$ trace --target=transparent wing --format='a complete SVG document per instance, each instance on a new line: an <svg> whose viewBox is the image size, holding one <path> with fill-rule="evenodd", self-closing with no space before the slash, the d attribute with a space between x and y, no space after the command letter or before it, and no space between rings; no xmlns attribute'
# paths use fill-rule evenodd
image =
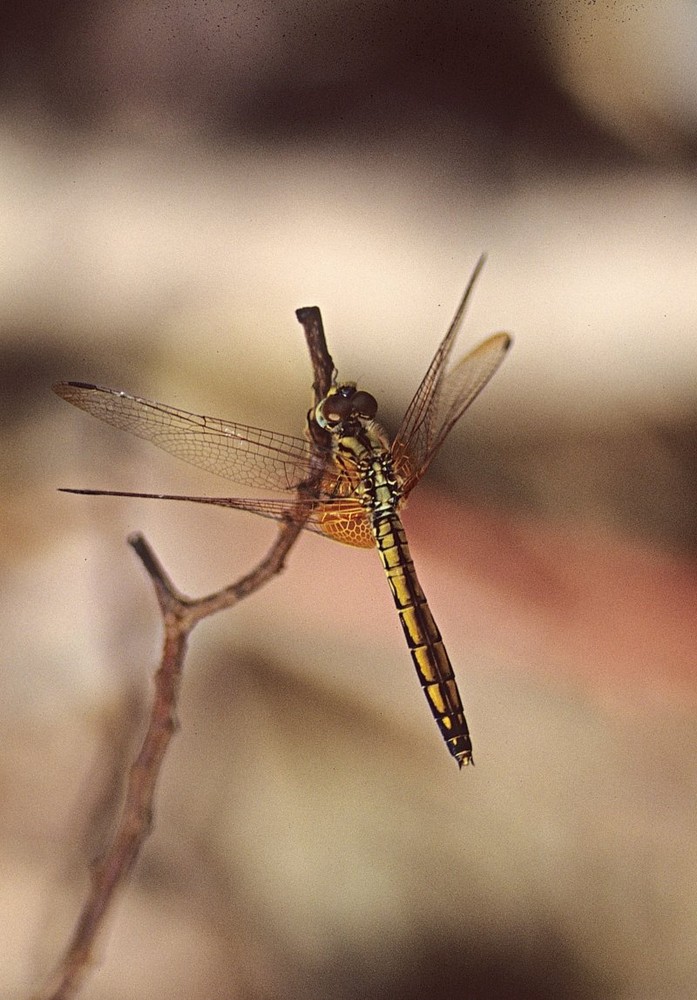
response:
<svg viewBox="0 0 697 1000"><path fill-rule="evenodd" d="M218 506L248 512L278 521L303 522L304 528L346 544L361 547L371 547L375 545L365 509L357 500L341 497L326 497L319 499L300 497L290 500L193 496L90 489L63 489L62 492L94 496L106 496L181 501Z"/></svg>
<svg viewBox="0 0 697 1000"><path fill-rule="evenodd" d="M398 459L403 459L410 453L417 464L430 450L435 430L435 417L442 383L453 346L459 332L467 304L477 278L485 262L483 255L478 261L450 326L443 340L439 346L422 381L408 407L393 443L393 455Z"/></svg>
<svg viewBox="0 0 697 1000"><path fill-rule="evenodd" d="M403 482L405 496L424 474L438 449L453 426L495 373L511 343L511 338L505 333L495 334L464 357L449 372L447 366L472 288L484 262L484 258L480 258L450 327L435 355L424 378L408 408L392 447L395 468Z"/></svg>
<svg viewBox="0 0 697 1000"><path fill-rule="evenodd" d="M54 386L54 391L64 399L107 423L153 443L165 451L193 465L243 485L270 489L293 490L310 476L312 449L304 439L195 414L109 388L78 382L63 382Z"/></svg>
<svg viewBox="0 0 697 1000"><path fill-rule="evenodd" d="M448 433L491 378L501 363L512 341L508 334L500 333L492 336L467 355L449 372L431 406L432 412L429 417L431 428L427 443L421 437L415 442L422 447L409 448L395 463L400 474L404 476L404 489L405 496L424 474Z"/></svg>

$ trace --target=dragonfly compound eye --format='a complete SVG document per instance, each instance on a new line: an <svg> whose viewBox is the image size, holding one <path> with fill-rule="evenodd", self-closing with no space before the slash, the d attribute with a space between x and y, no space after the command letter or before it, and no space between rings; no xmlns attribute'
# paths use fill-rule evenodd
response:
<svg viewBox="0 0 697 1000"><path fill-rule="evenodd" d="M372 419L376 415L378 407L377 400L370 394L363 391L359 391L352 397L351 402L352 408L363 417Z"/></svg>
<svg viewBox="0 0 697 1000"><path fill-rule="evenodd" d="M356 395L356 389L355 384L347 383L337 387L321 403L319 409L320 423L322 419L328 424L338 424L348 419L354 410L354 399Z"/></svg>

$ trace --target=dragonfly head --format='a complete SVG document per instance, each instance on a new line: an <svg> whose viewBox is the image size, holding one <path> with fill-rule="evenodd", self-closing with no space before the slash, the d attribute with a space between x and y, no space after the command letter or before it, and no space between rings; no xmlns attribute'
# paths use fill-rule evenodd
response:
<svg viewBox="0 0 697 1000"><path fill-rule="evenodd" d="M376 399L369 393L362 391L357 391L356 385L352 383L346 383L332 387L327 395L316 407L314 415L317 424L324 429L330 431L353 421L371 420L375 417L378 407Z"/></svg>

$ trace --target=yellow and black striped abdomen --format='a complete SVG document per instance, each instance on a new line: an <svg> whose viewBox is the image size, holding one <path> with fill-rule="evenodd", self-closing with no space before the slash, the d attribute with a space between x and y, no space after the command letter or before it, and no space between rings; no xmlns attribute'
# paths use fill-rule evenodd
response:
<svg viewBox="0 0 697 1000"><path fill-rule="evenodd" d="M376 520L373 527L376 542L415 667L429 705L449 750L460 766L473 763L471 742L462 704L451 664L440 633L431 613L415 572L401 521L396 513L390 512Z"/></svg>

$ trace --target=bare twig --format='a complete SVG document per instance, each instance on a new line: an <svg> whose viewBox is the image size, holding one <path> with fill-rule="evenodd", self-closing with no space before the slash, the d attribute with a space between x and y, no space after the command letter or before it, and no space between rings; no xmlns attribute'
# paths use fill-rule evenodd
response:
<svg viewBox="0 0 697 1000"><path fill-rule="evenodd" d="M296 309L296 317L304 328L312 365L315 375L313 386L316 402L325 397L331 385L334 372L334 364L327 348L321 313L317 306Z"/></svg>
<svg viewBox="0 0 697 1000"><path fill-rule="evenodd" d="M36 996L36 1000L68 1000L76 995L86 975L98 933L118 887L125 882L152 827L153 801L163 761L172 737L177 728L177 702L189 635L200 621L218 611L231 607L260 588L282 569L286 556L302 530L302 510L298 508L298 518L283 524L274 545L253 570L228 587L202 598L190 599L177 590L144 537L138 534L130 537L129 542L143 564L153 584L163 620L164 638L161 660L155 676L155 691L147 729L140 751L129 772L123 809L113 839L93 868L90 890L75 927L72 938L49 984ZM327 350L320 311L317 307L306 307L295 312L304 329L314 373L315 404L326 394L332 379L333 363ZM312 495L319 483L324 463L318 453L314 473L302 489L303 496Z"/></svg>

